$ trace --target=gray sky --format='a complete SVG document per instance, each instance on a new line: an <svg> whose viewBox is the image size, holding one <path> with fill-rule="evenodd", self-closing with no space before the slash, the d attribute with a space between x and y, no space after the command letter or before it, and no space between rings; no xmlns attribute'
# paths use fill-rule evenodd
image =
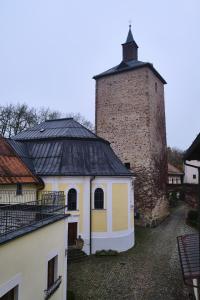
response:
<svg viewBox="0 0 200 300"><path fill-rule="evenodd" d="M127 35L129 20L132 20L132 27L133 35L139 47L139 60L152 62L168 83L165 87L165 96L168 145L186 149L200 131L200 122L199 118L200 100L199 66L200 58L200 0L150 0L123 0L103 0L99 1L91 0L78 1L56 0L0 0L0 104L25 102L32 106L46 106L66 112L79 112L94 123L95 82L91 77L121 62L121 43L125 41Z"/></svg>

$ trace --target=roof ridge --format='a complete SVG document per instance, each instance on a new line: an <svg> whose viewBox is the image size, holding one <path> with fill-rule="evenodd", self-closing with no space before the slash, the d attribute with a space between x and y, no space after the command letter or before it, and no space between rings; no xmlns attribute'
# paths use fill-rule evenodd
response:
<svg viewBox="0 0 200 300"><path fill-rule="evenodd" d="M56 121L69 120L74 120L75 121L73 117L69 117L67 118L63 118L51 119L47 119L43 122L39 123L41 124L47 122Z"/></svg>

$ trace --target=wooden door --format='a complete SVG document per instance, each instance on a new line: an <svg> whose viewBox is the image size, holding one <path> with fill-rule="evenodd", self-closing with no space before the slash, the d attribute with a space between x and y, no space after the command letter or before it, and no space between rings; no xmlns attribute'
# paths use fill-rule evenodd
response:
<svg viewBox="0 0 200 300"><path fill-rule="evenodd" d="M76 222L74 223L68 223L68 245L70 246L75 245L75 241L77 237L77 224Z"/></svg>

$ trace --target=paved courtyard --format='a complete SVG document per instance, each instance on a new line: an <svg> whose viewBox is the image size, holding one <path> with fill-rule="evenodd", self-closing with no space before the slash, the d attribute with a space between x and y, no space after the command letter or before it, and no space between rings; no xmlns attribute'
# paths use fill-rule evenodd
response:
<svg viewBox="0 0 200 300"><path fill-rule="evenodd" d="M183 234L195 232L184 223L186 208L182 205L173 210L172 214L159 226L152 229L136 228L136 245L130 250L115 257L98 257L92 256L81 262L69 265L68 270L68 289L74 291L76 299L93 299L98 300L102 299L107 300L113 299L148 300L184 300L188 299L188 290L183 283L178 254L177 249L176 237Z"/></svg>

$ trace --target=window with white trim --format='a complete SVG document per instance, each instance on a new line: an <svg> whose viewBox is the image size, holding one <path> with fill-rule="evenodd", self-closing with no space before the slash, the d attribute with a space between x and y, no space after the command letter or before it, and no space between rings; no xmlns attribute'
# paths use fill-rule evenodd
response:
<svg viewBox="0 0 200 300"><path fill-rule="evenodd" d="M68 193L68 210L77 210L77 191L73 188L69 190Z"/></svg>
<svg viewBox="0 0 200 300"><path fill-rule="evenodd" d="M102 188L97 188L94 193L94 209L103 209L104 207L104 192Z"/></svg>

